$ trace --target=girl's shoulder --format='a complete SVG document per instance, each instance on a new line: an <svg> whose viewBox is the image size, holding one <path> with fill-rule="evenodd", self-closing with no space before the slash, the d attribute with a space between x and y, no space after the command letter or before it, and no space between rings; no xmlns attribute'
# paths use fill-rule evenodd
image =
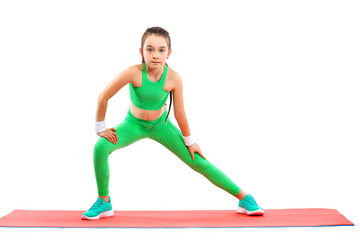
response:
<svg viewBox="0 0 360 240"><path fill-rule="evenodd" d="M171 91L180 88L182 85L182 81L180 75L180 74L170 67L168 67L168 71L165 83L164 90L167 91Z"/></svg>
<svg viewBox="0 0 360 240"><path fill-rule="evenodd" d="M141 84L141 80L142 64L134 64L136 65L132 65L125 69L124 72L127 72L127 76L129 80L130 83L137 85Z"/></svg>
<svg viewBox="0 0 360 240"><path fill-rule="evenodd" d="M132 65L122 70L122 72L123 72L129 75L133 74L137 74L137 73L142 71L142 65L140 64L134 64L136 65Z"/></svg>
<svg viewBox="0 0 360 240"><path fill-rule="evenodd" d="M128 67L127 70L133 73L137 73L142 72L142 64L135 64L133 65Z"/></svg>
<svg viewBox="0 0 360 240"><path fill-rule="evenodd" d="M168 66L168 70L167 77L168 78L174 81L181 81L181 78L179 73L177 72L172 68Z"/></svg>

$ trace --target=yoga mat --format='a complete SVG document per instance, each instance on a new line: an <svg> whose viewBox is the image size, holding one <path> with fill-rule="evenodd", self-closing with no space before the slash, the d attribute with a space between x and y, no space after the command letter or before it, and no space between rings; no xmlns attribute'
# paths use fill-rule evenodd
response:
<svg viewBox="0 0 360 240"><path fill-rule="evenodd" d="M97 220L81 220L81 214L85 211L35 210L16 210L5 216L0 219L0 227L36 227L77 228L184 228L188 227L197 228L204 227L208 228L243 227L305 227L328 226L353 226L354 224L347 219L335 209L315 209L277 209L265 210L265 216L249 216L237 213L235 210L191 210L161 211L116 211L114 216Z"/></svg>

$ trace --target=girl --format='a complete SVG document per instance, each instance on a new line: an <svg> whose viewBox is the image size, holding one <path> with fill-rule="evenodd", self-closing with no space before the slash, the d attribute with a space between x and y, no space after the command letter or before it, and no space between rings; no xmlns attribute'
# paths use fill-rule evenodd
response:
<svg viewBox="0 0 360 240"><path fill-rule="evenodd" d="M142 59L142 64L131 66L122 72L107 86L99 96L96 117L96 132L100 137L94 147L94 166L98 192L98 199L88 211L82 214L82 219L97 219L114 215L108 190L109 178L109 170L108 157L113 151L127 146L143 138L149 138L165 146L186 164L194 170L200 173L215 185L231 194L240 200L236 212L251 215L263 215L264 211L257 204L251 195L247 194L231 181L228 177L205 158L198 144L192 139L189 126L184 109L182 81L178 73L168 66L166 62L172 52L169 32L159 27L147 28L142 37L140 52ZM131 103L126 117L123 122L113 128L105 128L105 116L108 100L128 83L129 83ZM180 130L168 119L173 95L174 101L174 115ZM165 103L170 93L170 104L168 112Z"/></svg>

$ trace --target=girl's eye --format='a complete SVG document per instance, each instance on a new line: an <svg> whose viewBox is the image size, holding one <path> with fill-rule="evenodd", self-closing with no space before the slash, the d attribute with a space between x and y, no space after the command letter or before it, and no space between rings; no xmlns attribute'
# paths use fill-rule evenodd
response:
<svg viewBox="0 0 360 240"><path fill-rule="evenodd" d="M153 49L147 49L148 52L153 52ZM162 53L166 51L163 49L160 50L161 54Z"/></svg>

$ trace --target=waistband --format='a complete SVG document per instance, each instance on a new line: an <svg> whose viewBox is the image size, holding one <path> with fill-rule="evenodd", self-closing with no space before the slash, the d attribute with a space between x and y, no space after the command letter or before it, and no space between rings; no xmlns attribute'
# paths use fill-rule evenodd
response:
<svg viewBox="0 0 360 240"><path fill-rule="evenodd" d="M138 118L134 116L133 115L130 110L130 106L129 108L125 120L127 120L141 124L153 125L162 124L160 123L165 123L166 115L167 117L168 111L166 107L165 110L163 114L158 118L154 120L149 121ZM169 117L167 120L168 121L170 121Z"/></svg>

